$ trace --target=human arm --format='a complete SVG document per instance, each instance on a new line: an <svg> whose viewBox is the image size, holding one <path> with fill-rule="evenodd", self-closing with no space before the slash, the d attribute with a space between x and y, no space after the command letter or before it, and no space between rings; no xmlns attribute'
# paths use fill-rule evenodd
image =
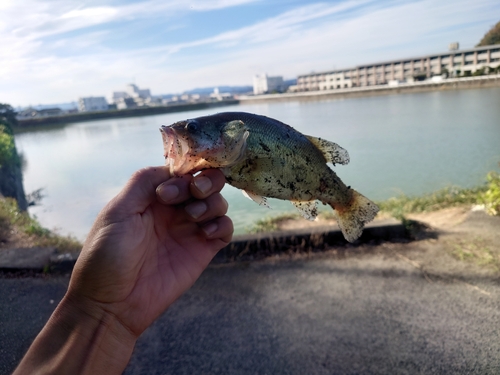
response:
<svg viewBox="0 0 500 375"><path fill-rule="evenodd" d="M67 292L46 325L37 337L14 374L74 374L120 374L127 365L138 337L169 305L194 283L216 253L230 241L233 229L230 219L226 216L227 204L219 193L226 181L219 170L206 170L195 177L188 175L172 179L165 167L142 169L132 177L124 188L99 214L88 236L74 269Z"/></svg>

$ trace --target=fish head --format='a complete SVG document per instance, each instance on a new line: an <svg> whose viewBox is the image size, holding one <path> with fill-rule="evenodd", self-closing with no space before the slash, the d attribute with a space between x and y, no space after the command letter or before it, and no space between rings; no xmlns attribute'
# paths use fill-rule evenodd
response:
<svg viewBox="0 0 500 375"><path fill-rule="evenodd" d="M169 126L164 125L160 129L163 140L165 161L172 175L182 175L188 173L195 173L203 169L228 167L237 163L243 158L246 150L246 140L249 134L247 127L242 121L238 120L225 121L216 119L215 115L177 122Z"/></svg>

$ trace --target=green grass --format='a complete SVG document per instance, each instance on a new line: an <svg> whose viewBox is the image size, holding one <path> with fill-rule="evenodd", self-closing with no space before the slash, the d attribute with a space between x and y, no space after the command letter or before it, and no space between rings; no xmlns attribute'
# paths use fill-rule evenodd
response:
<svg viewBox="0 0 500 375"><path fill-rule="evenodd" d="M451 253L454 257L462 261L468 261L473 262L481 266L490 266L497 270L500 270L500 254L499 254L491 249L487 242L480 238L475 238L471 240L462 240L452 246Z"/></svg>
<svg viewBox="0 0 500 375"><path fill-rule="evenodd" d="M500 174L494 172L490 172L487 176L487 181L488 183L487 190L480 194L479 199L480 202L485 205L486 211L491 215L500 215Z"/></svg>
<svg viewBox="0 0 500 375"><path fill-rule="evenodd" d="M6 239L10 231L14 229L23 232L28 236L33 246L46 247L54 247L61 251L77 252L81 249L82 245L78 240L70 236L61 236L45 228L34 218L30 217L28 213L20 210L15 199L0 197L0 241Z"/></svg>
<svg viewBox="0 0 500 375"><path fill-rule="evenodd" d="M15 146L14 137L11 133L9 128L4 124L0 121L0 168L3 166L10 166L19 164L20 160Z"/></svg>
<svg viewBox="0 0 500 375"><path fill-rule="evenodd" d="M451 187L439 190L430 194L415 197L402 195L377 203L381 211L387 213L396 218L401 219L406 215L412 213L418 213L434 211L446 208L478 203L480 195L487 190L486 186L471 188L465 188Z"/></svg>
<svg viewBox="0 0 500 375"><path fill-rule="evenodd" d="M473 188L463 188L451 187L439 190L433 193L415 197L404 195L391 198L385 201L376 202L380 209L380 213L384 213L394 217L400 220L406 220L405 216L412 213L417 213L434 211L445 208L483 203L483 198L488 191L488 186L482 186ZM274 231L278 230L281 222L291 219L299 219L301 216L297 213L287 213L261 219L254 223L248 230L249 233L254 233ZM331 211L324 211L319 214L322 219L333 219L335 214ZM497 204L500 204L500 183L497 190L492 195L496 196L498 193Z"/></svg>
<svg viewBox="0 0 500 375"><path fill-rule="evenodd" d="M270 232L279 230L279 224L284 221L289 220L296 220L302 217L297 213L284 213L274 216L268 217L261 219L257 220L252 226L247 229L247 233L255 233Z"/></svg>

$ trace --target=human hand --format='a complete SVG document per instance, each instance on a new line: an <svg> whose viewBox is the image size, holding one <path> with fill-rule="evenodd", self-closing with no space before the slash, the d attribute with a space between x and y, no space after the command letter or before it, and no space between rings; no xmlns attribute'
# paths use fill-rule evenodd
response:
<svg viewBox="0 0 500 375"><path fill-rule="evenodd" d="M223 174L217 170L205 170L195 177L188 175L172 179L166 167L143 169L134 174L122 191L100 212L89 234L73 271L67 293L31 346L14 373L15 375L31 373L46 374L121 374L129 360L138 337L169 305L194 283L216 253L231 240L233 229L231 220L226 216L227 203L219 193L225 182Z"/></svg>
<svg viewBox="0 0 500 375"><path fill-rule="evenodd" d="M101 316L100 308L114 317L129 331L138 337L163 311L194 283L216 253L231 241L233 229L232 222L226 215L227 203L219 193L226 181L220 170L205 170L195 177L189 175L171 178L166 167L141 169L129 181L123 190L102 210L89 234L79 258L75 266L67 294L68 299L90 314Z"/></svg>

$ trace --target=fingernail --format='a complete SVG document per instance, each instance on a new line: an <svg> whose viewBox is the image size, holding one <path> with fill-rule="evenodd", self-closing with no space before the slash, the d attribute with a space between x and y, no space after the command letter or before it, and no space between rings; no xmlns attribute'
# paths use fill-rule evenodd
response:
<svg viewBox="0 0 500 375"><path fill-rule="evenodd" d="M212 183L210 179L206 177L202 176L198 177L195 177L193 182L194 184L200 192L205 193L209 192L212 187Z"/></svg>
<svg viewBox="0 0 500 375"><path fill-rule="evenodd" d="M177 186L173 185L160 185L157 189L157 193L161 199L165 202L168 202L173 200L179 196L179 189Z"/></svg>
<svg viewBox="0 0 500 375"><path fill-rule="evenodd" d="M197 201L190 204L185 207L186 212L194 219L196 219L205 213L207 209L207 204L201 201Z"/></svg>
<svg viewBox="0 0 500 375"><path fill-rule="evenodd" d="M211 236L214 232L215 233L218 228L218 225L215 223L208 223L201 228L207 237Z"/></svg>

